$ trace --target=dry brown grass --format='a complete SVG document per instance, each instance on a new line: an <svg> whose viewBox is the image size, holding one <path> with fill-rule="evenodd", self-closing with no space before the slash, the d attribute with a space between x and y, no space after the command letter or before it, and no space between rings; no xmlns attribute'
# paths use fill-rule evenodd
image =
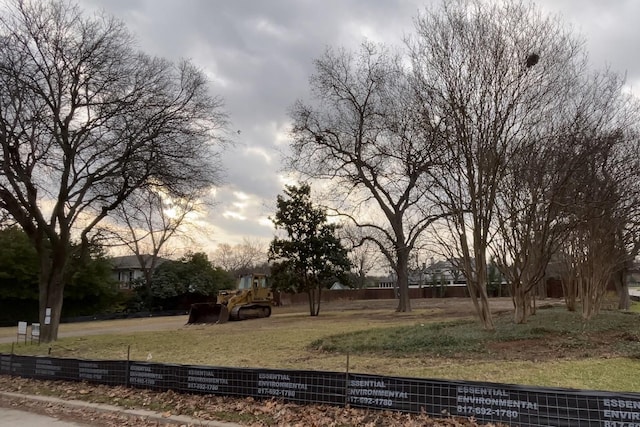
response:
<svg viewBox="0 0 640 427"><path fill-rule="evenodd" d="M412 302L415 309L410 313L394 313L395 301L362 301L333 303L324 307L319 317L310 317L306 311L306 306L276 307L271 318L215 325L185 325L186 317L135 319L60 325L61 339L50 346L20 345L15 347L15 352L23 354L46 354L50 347L52 356L100 359L125 359L130 346L131 359L184 364L196 364L217 366L344 371L347 366L347 356L310 350L308 344L320 338L351 331L416 324L471 316L473 312L470 301L461 299L442 300L417 300ZM628 372L638 372L640 361L622 358L601 359L533 361L496 361L440 358L417 355L405 356L359 355L349 357L350 370L354 372L415 377L459 379L595 389L637 391L638 383ZM501 311L510 310L510 299L492 300L494 310ZM15 337L16 328L2 328L0 336ZM12 344L0 344L0 352L9 352Z"/></svg>

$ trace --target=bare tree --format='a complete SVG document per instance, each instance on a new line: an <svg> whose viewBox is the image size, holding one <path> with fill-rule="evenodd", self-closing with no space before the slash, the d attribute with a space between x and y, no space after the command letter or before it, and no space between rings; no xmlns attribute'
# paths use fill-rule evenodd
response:
<svg viewBox="0 0 640 427"><path fill-rule="evenodd" d="M15 221L9 213L5 210L4 209L0 209L0 229L3 229L11 227L16 225Z"/></svg>
<svg viewBox="0 0 640 427"><path fill-rule="evenodd" d="M511 159L509 170L500 182L497 196L495 218L496 235L489 245L497 265L509 284L514 306L514 322L525 323L529 314L535 314L535 294L546 275L547 266L551 257L559 248L571 227L563 216L563 204L559 201L564 199L568 190L567 182L571 179L572 163L580 161L583 157L574 157L558 150L564 147L556 141L542 141L531 144Z"/></svg>
<svg viewBox="0 0 640 427"><path fill-rule="evenodd" d="M634 261L640 252L640 144L637 126L639 122L636 109L631 115L636 123L623 127L624 131L613 132L608 136L616 141L615 153L610 161L610 168L605 175L606 179L615 181L614 187L605 199L614 203L612 207L612 219L608 222L610 235L613 239L610 255L613 268L607 283L614 282L618 296L618 309L628 310L631 304L627 279L627 275ZM623 104L619 111L630 111Z"/></svg>
<svg viewBox="0 0 640 427"><path fill-rule="evenodd" d="M606 164L614 151L618 151L631 140L618 130L632 126L632 105L622 91L623 80L609 72L589 76L578 68L574 79L565 79L566 86L563 92L558 91L555 104L551 105L552 115L529 134L530 144L525 146L511 159L507 174L499 183L496 238L491 246L498 258L501 269L510 282L515 308L515 322L523 323L530 309L535 309L535 292L544 278L548 263L568 236L576 236L574 228L583 228L585 217L571 214L586 194L586 189L599 180L593 172L584 171L585 167L602 158L596 169L609 170L613 164ZM610 203L610 194L604 194L594 190L590 196L597 196L601 203ZM619 179L629 179L618 174ZM594 212L591 205L587 212ZM618 234L611 229L611 236Z"/></svg>
<svg viewBox="0 0 640 427"><path fill-rule="evenodd" d="M575 282L571 290L577 294L571 299L579 299L582 307L582 315L586 320L599 312L608 284L618 267L618 252L616 246L616 237L610 233L614 227L614 219L610 210L611 206L607 203L597 207L592 204L591 208L597 209L599 215L589 218L574 229L568 244L564 247L563 256L568 260L571 267L569 274ZM597 196L602 196L602 192L598 192ZM594 190L594 186L590 186L590 190ZM604 185L601 190L606 191Z"/></svg>
<svg viewBox="0 0 640 427"><path fill-rule="evenodd" d="M85 249L95 227L138 188L159 187L172 197L180 197L195 188L205 188L215 181L214 144L217 130L226 123L220 100L209 95L205 75L188 62L176 64L138 52L133 39L121 22L103 15L87 17L75 6L65 2L25 2L17 0L6 5L0 18L0 139L3 157L0 179L0 209L6 210L28 235L40 258L40 318L43 342L56 340L63 299L63 276L70 254L72 237L77 236ZM45 315L47 307L51 310L51 317Z"/></svg>
<svg viewBox="0 0 640 427"><path fill-rule="evenodd" d="M574 61L580 61L580 43L572 38L555 19L543 17L533 6L510 2L488 3L478 0L443 1L439 9L426 10L416 21L416 36L409 41L414 69L423 106L432 116L441 118L437 128L430 122L424 123L440 133L446 144L448 160L435 177L438 183L434 192L446 210L452 213L438 230L443 244L449 246L452 258L458 260L480 320L486 329L493 329L493 323L487 296L487 254L494 231L496 201L500 183L508 173L508 164L529 141L529 136L547 118L559 91L564 89Z"/></svg>
<svg viewBox="0 0 640 427"><path fill-rule="evenodd" d="M435 164L439 151L439 141L416 124L425 119L419 116L411 81L400 57L390 53L382 47L365 43L357 53L329 50L315 62L316 73L310 78L315 104L307 105L300 101L294 105L291 114L294 123L293 130L292 156L288 159L288 167L309 177L324 180L334 195L339 195L345 203L337 207L337 211L364 229L366 238L378 246L396 273L400 292L398 311L411 311L408 284L408 263L411 250L424 231L439 215L439 211L424 209L424 197L428 170Z"/></svg>
<svg viewBox="0 0 640 427"><path fill-rule="evenodd" d="M625 273L640 248L640 229L638 229L638 163L636 133L615 129L599 136L587 135L584 143L597 145L600 149L581 165L578 183L579 187L571 213L576 223L566 244L562 248L562 256L569 271L564 274L574 283L566 289L574 293L566 298L573 303L570 309L575 309L575 300L579 298L582 308L582 316L587 320L599 312L609 284L618 280L619 291L628 294L624 281ZM624 308L624 295L620 299L620 305Z"/></svg>
<svg viewBox="0 0 640 427"><path fill-rule="evenodd" d="M497 206L495 214L496 235L489 245L499 267L509 283L514 306L514 322L525 323L529 314L535 314L535 298L538 291L542 286L547 273L547 267L551 259L563 243L574 223L566 216L574 187L573 182L575 169L590 153L579 152L564 138L547 134L532 138L531 144L525 147L510 160L507 173L500 182L496 200Z"/></svg>
<svg viewBox="0 0 640 427"><path fill-rule="evenodd" d="M352 226L345 226L338 230L342 241L346 242L345 247L347 248L352 265L352 272L355 277L353 285L357 288L365 288L367 284L367 276L371 270L376 268L380 269L380 264L382 257L378 247L364 235L362 228L351 225Z"/></svg>
<svg viewBox="0 0 640 427"><path fill-rule="evenodd" d="M618 310L630 310L631 304L628 283L628 274L640 252L640 175L640 150L638 146L637 132L633 144L630 144L630 155L627 159L626 170L631 172L622 184L622 199L618 206L619 220L615 234L617 239L618 257L617 268L613 275L613 279L618 295Z"/></svg>
<svg viewBox="0 0 640 427"><path fill-rule="evenodd" d="M161 256L168 256L169 252L168 242L173 239L191 239L186 233L187 228L193 225L188 223L190 215L205 207L198 190L179 198L171 199L168 195L160 193L158 189L144 188L133 192L126 200L115 209L109 217L112 222L109 227L100 228L101 238L110 246L123 246L136 256L144 276L145 286L150 290L153 273L157 267Z"/></svg>
<svg viewBox="0 0 640 427"><path fill-rule="evenodd" d="M266 244L248 238L244 238L242 243L234 245L225 243L219 244L212 256L212 260L215 265L222 268L234 276L250 273L253 270L263 265L267 262L268 254L268 249Z"/></svg>

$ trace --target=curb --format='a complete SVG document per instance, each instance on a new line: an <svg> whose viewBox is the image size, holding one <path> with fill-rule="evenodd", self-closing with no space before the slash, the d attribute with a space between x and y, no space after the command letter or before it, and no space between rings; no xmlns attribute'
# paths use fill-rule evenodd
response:
<svg viewBox="0 0 640 427"><path fill-rule="evenodd" d="M151 421L155 421L160 425L175 424L197 427L241 427L241 424L210 420L204 420L182 415L172 415L166 416L160 413L148 410L138 409L127 409L112 405L95 403L76 400L66 400L54 397L42 396L0 391L0 396L19 399L23 399L38 402L56 404L72 408L90 409L99 412L125 414L134 417L141 417Z"/></svg>

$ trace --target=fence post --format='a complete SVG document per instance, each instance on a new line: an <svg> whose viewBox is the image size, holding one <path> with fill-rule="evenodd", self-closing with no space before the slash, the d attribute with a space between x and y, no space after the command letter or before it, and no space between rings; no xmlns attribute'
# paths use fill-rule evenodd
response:
<svg viewBox="0 0 640 427"><path fill-rule="evenodd" d="M345 388L345 407L349 407L349 353L347 353L346 366Z"/></svg>
<svg viewBox="0 0 640 427"><path fill-rule="evenodd" d="M129 380L130 360L130 345L128 345L127 352L127 361L125 371L125 385L128 389L129 385Z"/></svg>
<svg viewBox="0 0 640 427"><path fill-rule="evenodd" d="M12 365L14 352L14 343L12 342L10 358L9 359L9 375L13 376L13 369Z"/></svg>

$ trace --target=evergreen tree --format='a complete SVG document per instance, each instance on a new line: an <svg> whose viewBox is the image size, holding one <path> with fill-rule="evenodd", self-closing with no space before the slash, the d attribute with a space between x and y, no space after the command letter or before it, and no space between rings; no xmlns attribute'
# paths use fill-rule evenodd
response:
<svg viewBox="0 0 640 427"><path fill-rule="evenodd" d="M18 227L7 227L0 230L0 308L0 324L12 324L21 320L32 322L38 322L38 257L25 232ZM63 276L65 284L63 317L71 317L115 311L122 298L112 277L111 267L101 247L92 244L86 257L74 256L70 258Z"/></svg>
<svg viewBox="0 0 640 427"><path fill-rule="evenodd" d="M206 254L202 252L189 252L177 261L168 261L160 265L153 276L151 287L141 286L136 288L140 308L147 309L157 309L161 308L165 310L187 308L190 303L214 299L219 290L234 288L234 278L220 267L215 267L209 260Z"/></svg>
<svg viewBox="0 0 640 427"><path fill-rule="evenodd" d="M314 206L310 198L311 189L307 183L299 186L285 186L285 197L279 195L277 199L277 212L272 220L276 229L286 232L286 238L275 237L270 245L269 259L274 262L272 273L274 289L291 292L307 292L309 299L310 316L319 315L321 290L330 287L337 281L348 282L347 274L351 267L351 263L347 255L348 253L335 233L339 225L328 223L325 210Z"/></svg>

